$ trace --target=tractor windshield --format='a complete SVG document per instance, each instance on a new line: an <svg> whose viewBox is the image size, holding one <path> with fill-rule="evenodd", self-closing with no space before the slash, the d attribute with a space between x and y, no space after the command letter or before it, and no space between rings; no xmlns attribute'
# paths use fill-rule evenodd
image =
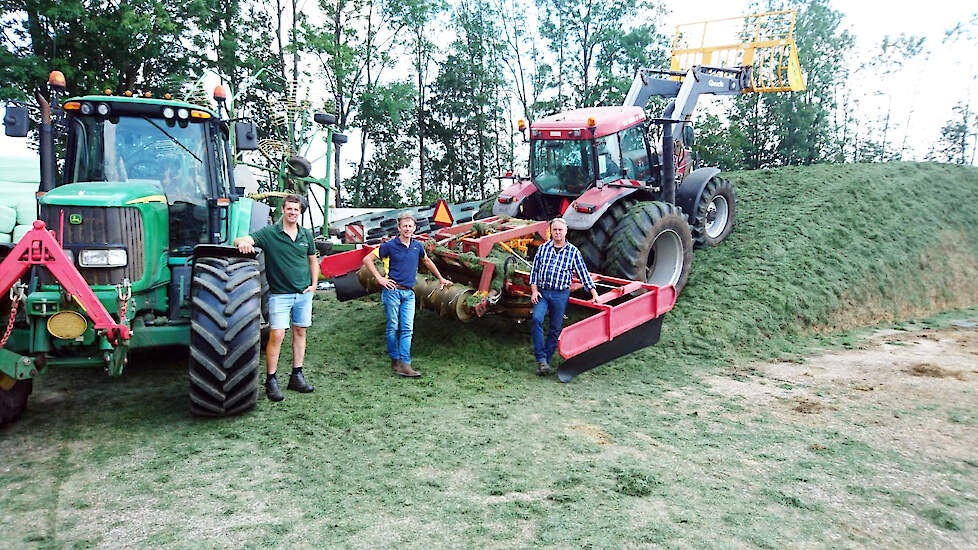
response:
<svg viewBox="0 0 978 550"><path fill-rule="evenodd" d="M204 124L138 116L105 117L82 116L74 118L74 161L69 177L70 182L131 182L135 180L155 182L161 186L169 205L171 255L191 254L193 246L204 240L208 211L206 199L208 186L208 172Z"/></svg>
<svg viewBox="0 0 978 550"><path fill-rule="evenodd" d="M532 140L531 147L532 178L537 188L544 193L576 196L583 192L595 179L592 167L592 142L585 140Z"/></svg>
<svg viewBox="0 0 978 550"><path fill-rule="evenodd" d="M74 119L75 141L74 159L71 182L80 182L150 180L159 182L171 203L175 200L194 202L203 200L207 184L204 125L185 122L181 123L136 116L126 116L111 118L81 116Z"/></svg>

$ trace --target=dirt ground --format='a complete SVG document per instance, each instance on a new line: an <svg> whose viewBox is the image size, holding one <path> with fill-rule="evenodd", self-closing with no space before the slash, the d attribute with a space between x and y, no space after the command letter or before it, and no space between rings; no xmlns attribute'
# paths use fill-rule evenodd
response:
<svg viewBox="0 0 978 550"><path fill-rule="evenodd" d="M877 443L887 442L899 452L978 460L978 432L972 422L978 414L978 322L961 321L947 328L909 332L892 330L880 331L861 343L857 349L812 356L803 363L761 363L739 368L737 373L754 376L718 376L707 379L715 392L732 397L739 396L750 404L770 410L783 419L793 418L806 423L839 423L839 429L860 431L860 440L867 437ZM944 418L942 423L924 413L948 408L957 409L960 417Z"/></svg>
<svg viewBox="0 0 978 550"><path fill-rule="evenodd" d="M948 504L970 525L943 526L968 530L978 514L978 503L971 492L955 486L944 473L949 467L974 472L967 477L978 475L978 323L974 319L957 321L947 328L906 331L886 330L876 332L853 349L810 356L800 363L753 363L707 379L712 392L740 401L748 411L763 410L789 424L821 427L896 455L897 463L914 464L912 468L895 468L884 475L853 476L852 484L871 487L884 495L930 495L924 499L931 500L935 494L960 495L960 499L936 499L935 505ZM901 532L913 511L903 518L900 514L881 514L852 502L850 508L852 515L851 530L868 536L870 540L887 540L883 533ZM940 548L940 540L930 541Z"/></svg>

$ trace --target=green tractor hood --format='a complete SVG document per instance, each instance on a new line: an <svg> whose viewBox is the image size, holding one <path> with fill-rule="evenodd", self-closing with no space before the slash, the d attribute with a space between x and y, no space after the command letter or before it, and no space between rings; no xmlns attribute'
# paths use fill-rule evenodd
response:
<svg viewBox="0 0 978 550"><path fill-rule="evenodd" d="M119 207L156 202L167 203L162 187L156 182L145 180L131 180L123 182L83 182L59 186L43 195L39 202L43 205L111 206Z"/></svg>

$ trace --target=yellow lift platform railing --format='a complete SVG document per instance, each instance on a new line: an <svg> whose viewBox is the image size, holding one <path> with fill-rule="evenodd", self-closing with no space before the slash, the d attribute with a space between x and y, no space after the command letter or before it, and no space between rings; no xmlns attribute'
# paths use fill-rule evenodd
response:
<svg viewBox="0 0 978 550"><path fill-rule="evenodd" d="M805 85L800 68L794 37L796 10L784 10L677 25L673 48L670 70L684 72L694 66L720 67L724 68L751 67L749 82L741 92L765 92L804 91Z"/></svg>

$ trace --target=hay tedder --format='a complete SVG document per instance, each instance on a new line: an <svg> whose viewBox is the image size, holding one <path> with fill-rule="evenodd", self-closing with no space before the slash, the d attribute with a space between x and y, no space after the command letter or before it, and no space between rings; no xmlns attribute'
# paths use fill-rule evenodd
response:
<svg viewBox="0 0 978 550"><path fill-rule="evenodd" d="M427 253L442 274L456 283L443 290L433 276L420 275L414 290L420 307L431 310L442 316L468 322L490 313L498 313L517 320L528 319L532 311L528 278L533 252L547 239L548 223L544 221L531 221L495 217L440 229L432 234L420 236ZM601 296L597 302L571 297L571 303L592 310L593 314L564 328L558 342L558 351L565 360L558 368L558 378L565 383L581 373L638 349L655 344L659 338L663 315L673 307L676 297L676 288L591 274ZM325 257L321 263L323 276L334 279L338 299L342 301L353 299L382 289L362 264L363 258L376 248L368 245L358 249ZM574 280L573 290L582 289L580 281Z"/></svg>

